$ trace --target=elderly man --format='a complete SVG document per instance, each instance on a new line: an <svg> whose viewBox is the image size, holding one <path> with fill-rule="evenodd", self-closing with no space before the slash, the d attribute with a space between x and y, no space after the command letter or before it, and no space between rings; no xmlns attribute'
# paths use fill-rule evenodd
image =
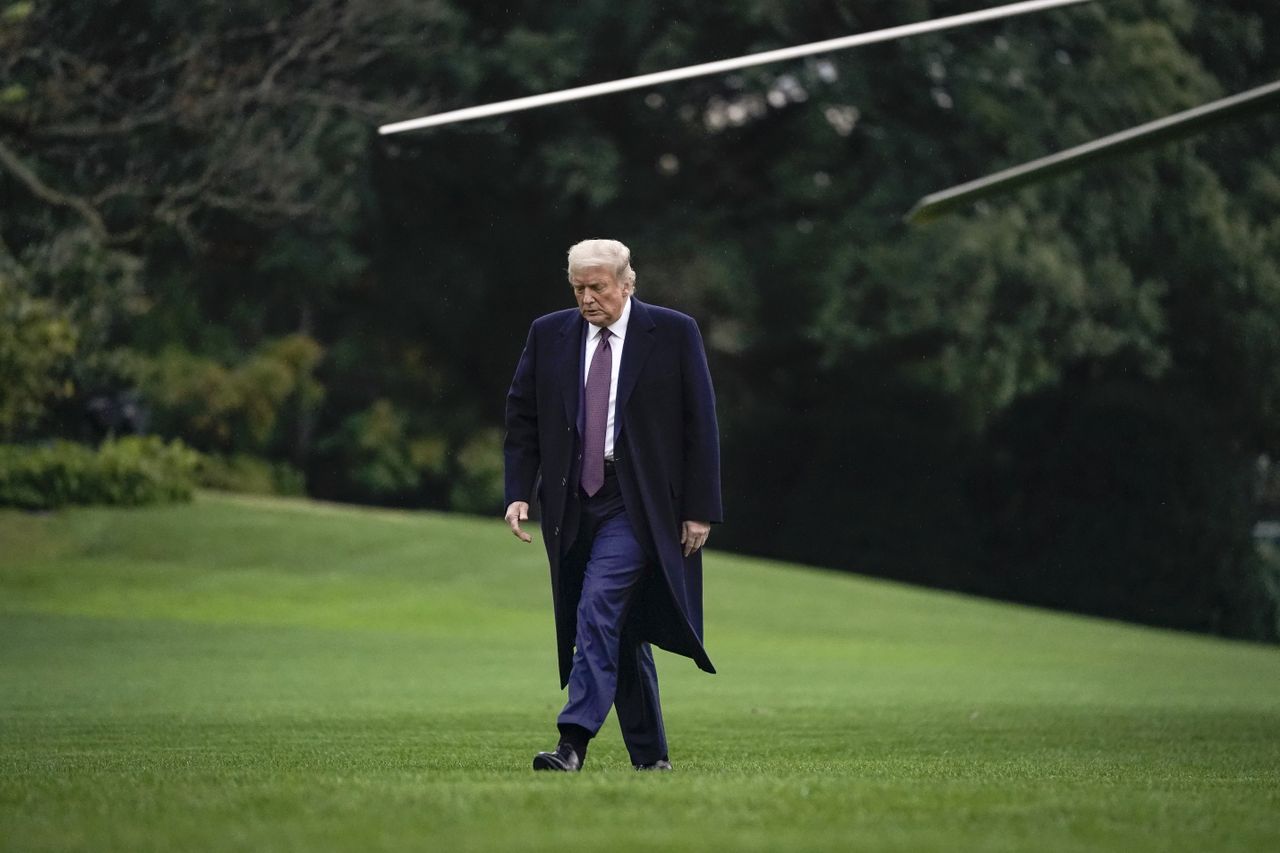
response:
<svg viewBox="0 0 1280 853"><path fill-rule="evenodd" d="M699 329L689 316L638 301L628 247L617 241L598 239L576 243L568 252L568 278L578 305L534 320L507 399L505 457L506 522L515 536L526 543L533 538L521 528L536 487L551 577L562 689L568 686L567 702L558 717L559 741L555 751L539 753L533 761L534 770L579 771L589 744L614 706L632 764L639 770L671 770L650 643L693 659L702 670L715 672L702 643L701 551L713 522L721 521L719 449L713 390Z"/></svg>

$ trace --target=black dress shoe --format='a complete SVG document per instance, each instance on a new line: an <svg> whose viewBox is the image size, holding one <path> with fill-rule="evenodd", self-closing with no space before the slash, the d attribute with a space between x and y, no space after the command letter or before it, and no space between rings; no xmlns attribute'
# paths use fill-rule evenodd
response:
<svg viewBox="0 0 1280 853"><path fill-rule="evenodd" d="M581 768L581 761L575 749L569 743L561 742L555 752L540 752L534 757L532 766L535 771L545 770L567 772L578 772Z"/></svg>
<svg viewBox="0 0 1280 853"><path fill-rule="evenodd" d="M661 759L651 764L640 764L634 765L635 771L670 771L674 768L668 759Z"/></svg>

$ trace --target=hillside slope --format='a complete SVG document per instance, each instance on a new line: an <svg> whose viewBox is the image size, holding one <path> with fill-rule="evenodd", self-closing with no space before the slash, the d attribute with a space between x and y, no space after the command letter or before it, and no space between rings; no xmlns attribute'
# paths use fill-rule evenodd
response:
<svg viewBox="0 0 1280 853"><path fill-rule="evenodd" d="M707 644L721 674L707 677L682 658L658 656L676 774L636 776L610 720L579 778L547 778L527 770L533 752L550 746L558 704L546 567L539 544L523 546L496 521L204 493L192 505L136 510L82 509L43 517L0 511L0 849L359 849L732 849L1253 850L1280 848L1280 650L1074 617L717 553L707 557Z"/></svg>

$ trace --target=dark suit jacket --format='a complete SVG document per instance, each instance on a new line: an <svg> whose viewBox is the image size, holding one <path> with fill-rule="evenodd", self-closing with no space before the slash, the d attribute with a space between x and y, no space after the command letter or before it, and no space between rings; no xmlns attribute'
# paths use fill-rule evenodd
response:
<svg viewBox="0 0 1280 853"><path fill-rule="evenodd" d="M628 518L656 568L631 607L640 638L673 652L691 657L704 671L715 672L702 644L702 552L684 558L680 541L682 520L722 522L718 438L714 394L701 336L693 319L676 311L644 304L634 297L620 366L615 416L615 460ZM576 513L581 446L579 427L585 322L575 307L540 317L532 325L507 398L504 454L506 503L529 500L536 493L541 506L541 522L551 573L562 688L568 681L576 629L577 590L562 571Z"/></svg>

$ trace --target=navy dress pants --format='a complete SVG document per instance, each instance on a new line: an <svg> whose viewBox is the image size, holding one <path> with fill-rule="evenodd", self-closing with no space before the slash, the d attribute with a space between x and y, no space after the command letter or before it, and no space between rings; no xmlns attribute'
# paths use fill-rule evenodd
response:
<svg viewBox="0 0 1280 853"><path fill-rule="evenodd" d="M591 498L581 494L578 534L564 564L571 571L581 566L581 590L576 616L575 652L568 684L568 700L557 720L558 724L575 724L597 734L612 707L616 709L623 738L633 764L650 764L669 757L659 699L657 674L649 644L639 640L628 621L630 605L649 572L649 562L631 528L615 475L610 470L600 491Z"/></svg>

